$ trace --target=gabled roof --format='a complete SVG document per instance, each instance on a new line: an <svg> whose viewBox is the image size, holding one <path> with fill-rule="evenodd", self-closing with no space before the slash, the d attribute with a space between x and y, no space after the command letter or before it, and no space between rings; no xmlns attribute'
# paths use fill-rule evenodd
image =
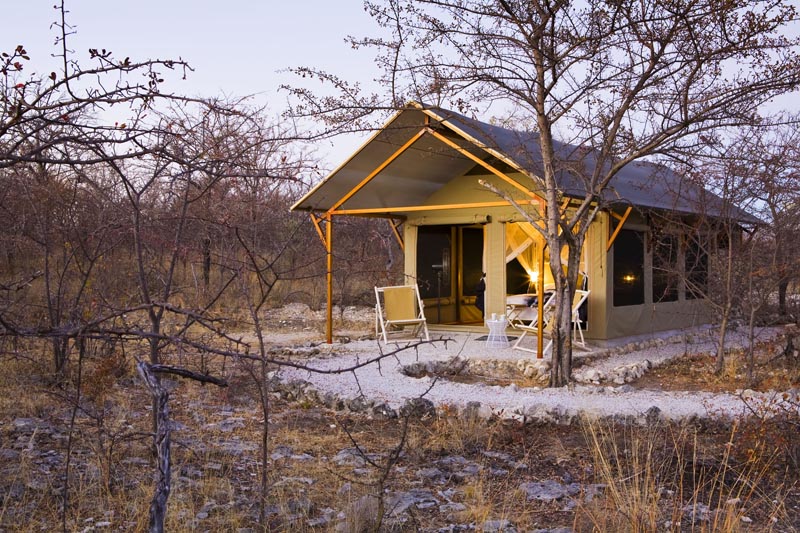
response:
<svg viewBox="0 0 800 533"><path fill-rule="evenodd" d="M541 154L537 133L514 130L476 120L450 110L413 103L398 112L347 160L295 204L293 210L326 211L335 205L427 125L441 133L478 158L520 173L532 180L526 185L534 192L541 187ZM474 161L429 135L422 135L407 149L398 155L358 191L341 204L340 209L390 208L401 206L422 205L426 199L453 179L476 167ZM722 216L723 201L716 195L688 181L665 166L640 161L626 165L616 174L603 194L604 201L645 208L693 214L701 213ZM597 163L596 152L556 141L555 146L560 165L557 171L557 182L564 195L581 198L587 195L579 176L591 172ZM742 222L759 223L758 219L733 207L725 215Z"/></svg>

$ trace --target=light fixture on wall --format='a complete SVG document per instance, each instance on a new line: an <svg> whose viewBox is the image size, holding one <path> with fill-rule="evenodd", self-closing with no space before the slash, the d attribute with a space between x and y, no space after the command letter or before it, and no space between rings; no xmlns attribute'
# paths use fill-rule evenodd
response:
<svg viewBox="0 0 800 533"><path fill-rule="evenodd" d="M528 293L532 293L536 292L536 288L539 277L539 271L528 270L527 273L529 278L528 287Z"/></svg>
<svg viewBox="0 0 800 533"><path fill-rule="evenodd" d="M626 274L622 276L622 281L629 284L633 284L636 280L636 276L632 274Z"/></svg>

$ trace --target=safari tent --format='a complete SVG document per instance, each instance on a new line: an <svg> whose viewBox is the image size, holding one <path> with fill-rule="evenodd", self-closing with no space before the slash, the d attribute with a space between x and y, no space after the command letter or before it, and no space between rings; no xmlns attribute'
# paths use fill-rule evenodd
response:
<svg viewBox="0 0 800 533"><path fill-rule="evenodd" d="M483 321L475 300L477 283L485 272L485 314L506 314L517 296L535 293L536 284L546 285L551 277L543 238L515 207L480 182L490 183L511 195L524 210L543 210L536 133L520 131L478 121L453 111L413 103L398 112L342 164L291 208L308 212L328 252L328 342L331 338L331 282L336 218L343 216L386 217L403 249L405 282L418 284L429 324L451 327L483 327ZM720 198L689 183L665 167L644 161L624 166L598 200L604 206L589 229L580 264L590 294L583 314L586 338L598 342L703 324L711 319L707 303L682 280L691 279L697 287L707 280L709 262L703 251L658 220L689 218L722 210ZM588 167L597 162L592 151L561 143L557 147L560 159ZM558 183L568 209L571 200L586 196L572 172L561 172ZM757 219L737 211L737 221L756 223ZM684 275L679 277L658 265L666 262Z"/></svg>

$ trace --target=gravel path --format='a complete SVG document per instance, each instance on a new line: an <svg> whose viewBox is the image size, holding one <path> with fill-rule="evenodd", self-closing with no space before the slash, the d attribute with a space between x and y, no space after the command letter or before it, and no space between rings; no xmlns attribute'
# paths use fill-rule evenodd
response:
<svg viewBox="0 0 800 533"><path fill-rule="evenodd" d="M590 417L627 416L642 418L656 416L674 420L695 417L735 417L749 412L740 395L699 392L637 390L628 385L616 387L588 385L577 385L557 389L458 383L440 378L431 388L432 378L413 378L401 373L401 367L417 362L446 361L455 356L464 358L518 361L528 355L511 349L487 349L485 343L463 334L447 334L455 340L446 344L439 342L403 351L385 359L379 364L372 364L351 372L324 375L295 370L283 370L282 379L301 379L310 382L319 392L332 392L344 398L352 398L362 394L365 398L397 408L407 400L424 394L437 405L445 404L462 409L470 402L479 402L482 415L495 414L505 417L549 421L566 421L577 415ZM714 344L705 336L695 336L696 342L667 342L658 346L590 360L580 370L589 366L605 371L615 367L647 359L656 365L685 354L714 351ZM325 370L346 368L378 354L381 347L373 340L321 347L327 352L308 363L315 368ZM744 395L755 401L773 396L748 392ZM761 331L761 336L777 334L777 329ZM390 344L382 349L387 353L399 345ZM576 357L580 358L584 353L576 351Z"/></svg>

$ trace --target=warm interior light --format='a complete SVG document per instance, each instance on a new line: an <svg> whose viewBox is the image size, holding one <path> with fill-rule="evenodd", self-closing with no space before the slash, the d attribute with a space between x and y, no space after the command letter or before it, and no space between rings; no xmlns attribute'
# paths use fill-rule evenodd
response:
<svg viewBox="0 0 800 533"><path fill-rule="evenodd" d="M531 283L536 283L538 280L539 276L539 272L537 271L530 271L528 272Z"/></svg>
<svg viewBox="0 0 800 533"><path fill-rule="evenodd" d="M636 280L636 276L632 274L627 274L622 277L623 281L627 283L632 283Z"/></svg>

